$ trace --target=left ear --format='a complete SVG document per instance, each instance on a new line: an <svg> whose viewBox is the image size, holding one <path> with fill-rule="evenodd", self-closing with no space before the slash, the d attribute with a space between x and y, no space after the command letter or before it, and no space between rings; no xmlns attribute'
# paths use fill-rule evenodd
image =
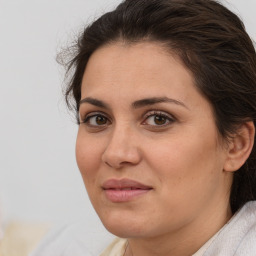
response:
<svg viewBox="0 0 256 256"><path fill-rule="evenodd" d="M245 163L249 156L252 150L254 144L255 128L253 121L249 121L251 122L246 122L242 124L232 138L229 143L226 161L225 160L224 167L224 171L232 172L237 170Z"/></svg>

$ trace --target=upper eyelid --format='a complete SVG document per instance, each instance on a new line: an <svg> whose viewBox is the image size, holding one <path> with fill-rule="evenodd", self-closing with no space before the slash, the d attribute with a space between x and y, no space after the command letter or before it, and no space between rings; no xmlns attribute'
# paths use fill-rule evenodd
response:
<svg viewBox="0 0 256 256"><path fill-rule="evenodd" d="M106 113L99 111L92 111L87 113L86 113L82 115L81 113L80 116L80 122L85 122L88 118L93 117L99 115L103 116L109 120L110 121L111 121L110 117Z"/></svg>
<svg viewBox="0 0 256 256"><path fill-rule="evenodd" d="M162 115L170 118L171 119L175 120L177 118L174 115L162 110L147 110L149 111L145 111L147 112L143 114L142 117L146 118L154 115Z"/></svg>

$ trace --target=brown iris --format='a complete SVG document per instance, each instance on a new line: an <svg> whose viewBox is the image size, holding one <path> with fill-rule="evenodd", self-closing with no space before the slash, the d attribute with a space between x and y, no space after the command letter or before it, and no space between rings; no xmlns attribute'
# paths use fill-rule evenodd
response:
<svg viewBox="0 0 256 256"><path fill-rule="evenodd" d="M154 122L158 125L164 125L166 122L166 117L158 115L156 115L154 119Z"/></svg>
<svg viewBox="0 0 256 256"><path fill-rule="evenodd" d="M95 122L96 120L97 125L103 125L107 123L107 119L105 117L101 116L97 116Z"/></svg>

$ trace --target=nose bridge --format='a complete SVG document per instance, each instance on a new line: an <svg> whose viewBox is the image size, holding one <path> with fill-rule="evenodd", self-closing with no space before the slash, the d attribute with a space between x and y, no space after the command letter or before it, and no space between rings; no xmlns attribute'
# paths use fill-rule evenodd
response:
<svg viewBox="0 0 256 256"><path fill-rule="evenodd" d="M113 128L112 132L107 145L103 154L102 159L106 164L116 169L121 168L125 164L129 164L136 165L140 160L140 154L138 146L136 139L136 132L134 128L128 123L123 122L123 123L116 124Z"/></svg>

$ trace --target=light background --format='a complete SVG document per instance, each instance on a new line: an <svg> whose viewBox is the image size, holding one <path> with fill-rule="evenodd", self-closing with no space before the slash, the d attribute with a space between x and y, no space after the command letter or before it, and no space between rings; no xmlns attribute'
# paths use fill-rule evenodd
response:
<svg viewBox="0 0 256 256"><path fill-rule="evenodd" d="M119 0L0 0L0 141L0 203L2 223L6 223L13 220L50 222L54 225L73 222L84 219L88 226L88 230L95 230L104 234L103 228L100 223L90 204L76 164L74 151L77 126L66 110L61 92L61 88L63 77L63 71L57 64L55 60L56 53L61 47L66 45L84 25L119 3ZM227 0L226 3L230 8L241 16L251 37L256 39L256 20L255 16L256 0Z"/></svg>

